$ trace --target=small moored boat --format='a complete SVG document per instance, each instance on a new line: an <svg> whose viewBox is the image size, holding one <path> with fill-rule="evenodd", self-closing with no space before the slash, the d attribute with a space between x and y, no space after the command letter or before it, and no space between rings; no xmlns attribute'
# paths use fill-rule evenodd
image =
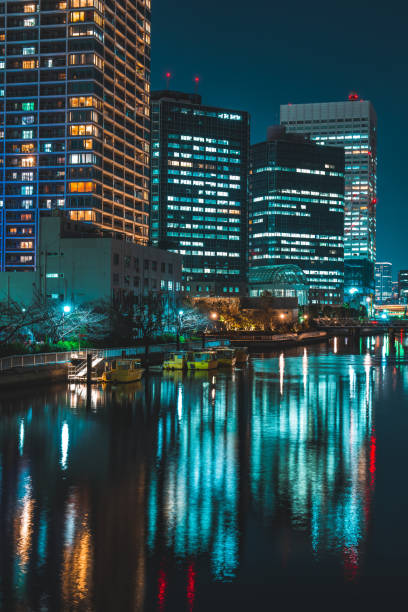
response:
<svg viewBox="0 0 408 612"><path fill-rule="evenodd" d="M168 358L163 363L163 370L184 370L187 366L187 354L183 351L178 351L170 354Z"/></svg>
<svg viewBox="0 0 408 612"><path fill-rule="evenodd" d="M144 370L141 366L140 360L132 359L126 359L114 359L105 362L105 370L102 376L102 381L108 383L128 383L138 381L142 378Z"/></svg>
<svg viewBox="0 0 408 612"><path fill-rule="evenodd" d="M187 354L187 366L189 370L210 370L218 368L218 362L216 354L214 351L194 351Z"/></svg>
<svg viewBox="0 0 408 612"><path fill-rule="evenodd" d="M234 367L236 363L235 349L226 347L221 347L216 349L216 354L218 362L218 367Z"/></svg>

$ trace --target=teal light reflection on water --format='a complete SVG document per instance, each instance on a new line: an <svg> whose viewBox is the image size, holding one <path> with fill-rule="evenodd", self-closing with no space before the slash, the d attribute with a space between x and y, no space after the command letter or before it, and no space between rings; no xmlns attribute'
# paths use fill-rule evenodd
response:
<svg viewBox="0 0 408 612"><path fill-rule="evenodd" d="M34 393L0 397L0 485L1 555L0 597L5 609L157 610L216 610L200 601L218 601L215 589L227 584L243 597L252 587L279 589L287 580L290 585L304 576L320 585L329 576L340 590L345 583L355 586L372 575L377 576L406 556L403 530L400 539L394 536L395 559L372 554L384 547L380 534L393 529L393 523L381 528L382 514L392 504L393 519L406 526L403 493L387 486L390 474L398 473L403 483L406 451L404 444L398 446L398 461L394 461L394 439L408 425L405 407L408 397L408 363L405 359L406 338L375 338L355 343L340 337L323 346L294 349L270 356L254 355L246 371L187 374L151 374L140 383L114 388L93 387L89 395L83 387L36 389ZM248 606L237 597L234 610L248 610Z"/></svg>

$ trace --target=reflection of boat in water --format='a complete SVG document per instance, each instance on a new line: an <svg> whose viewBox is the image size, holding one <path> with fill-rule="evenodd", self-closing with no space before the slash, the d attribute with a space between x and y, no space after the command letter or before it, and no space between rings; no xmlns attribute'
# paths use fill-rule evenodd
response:
<svg viewBox="0 0 408 612"><path fill-rule="evenodd" d="M188 370L188 371L184 380L188 380L188 379L196 381L198 380L208 382L212 385L214 385L217 379L216 377L216 373L218 378L221 374L217 373L213 370Z"/></svg>
<svg viewBox="0 0 408 612"><path fill-rule="evenodd" d="M225 367L234 367L236 363L236 358L235 349L231 348L224 347L216 348L216 356L218 363L218 367L222 368Z"/></svg>
<svg viewBox="0 0 408 612"><path fill-rule="evenodd" d="M129 383L139 381L142 377L144 370L141 366L140 360L132 359L123 359L115 359L105 362L105 370L102 376L102 382L111 383Z"/></svg>
<svg viewBox="0 0 408 612"><path fill-rule="evenodd" d="M187 354L187 368L190 370L210 370L218 368L218 362L216 354L214 351L194 351Z"/></svg>
<svg viewBox="0 0 408 612"><path fill-rule="evenodd" d="M178 351L170 354L168 359L163 362L163 370L181 370L186 369L187 365L187 353L184 351Z"/></svg>
<svg viewBox="0 0 408 612"><path fill-rule="evenodd" d="M101 386L102 389L105 393L109 390L111 390L111 396L114 397L125 398L131 400L136 399L136 396L143 390L142 381L135 381L137 382L125 383L114 383L114 387L112 384L103 382Z"/></svg>
<svg viewBox="0 0 408 612"><path fill-rule="evenodd" d="M236 365L244 365L248 362L249 358L248 348L246 347L234 347L235 349Z"/></svg>

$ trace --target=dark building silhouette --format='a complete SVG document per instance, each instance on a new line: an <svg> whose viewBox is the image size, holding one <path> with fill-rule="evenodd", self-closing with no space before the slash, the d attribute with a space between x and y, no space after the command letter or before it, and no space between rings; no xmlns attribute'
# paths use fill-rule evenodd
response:
<svg viewBox="0 0 408 612"><path fill-rule="evenodd" d="M268 141L251 146L249 233L249 283L253 277L255 282L260 272L277 265L295 265L302 269L308 279L310 303L341 304L343 300L344 262L344 151L340 148L322 147L306 139L303 135L289 134L284 127L278 126L268 129Z"/></svg>

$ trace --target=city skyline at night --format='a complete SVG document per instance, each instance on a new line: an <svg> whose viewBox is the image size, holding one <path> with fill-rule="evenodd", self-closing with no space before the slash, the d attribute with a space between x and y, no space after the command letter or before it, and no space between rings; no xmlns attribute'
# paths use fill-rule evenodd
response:
<svg viewBox="0 0 408 612"><path fill-rule="evenodd" d="M170 87L185 91L194 91L194 75L200 75L199 90L210 104L247 109L251 113L252 143L261 142L269 125L279 123L279 108L281 104L347 100L350 91L355 91L364 99L371 99L378 114L378 167L377 260L392 260L395 271L407 267L404 249L404 228L408 220L408 212L405 207L404 168L404 144L408 138L407 127L396 118L404 116L404 107L408 89L404 81L394 82L389 64L400 66L405 55L402 21L391 19L391 15L382 15L366 1L356 3L346 0L329 11L325 2L319 0L312 11L303 3L297 0L291 6L297 20L288 20L286 7L263 2L251 7L251 23L247 21L247 5L244 1L218 3L210 0L199 19L187 0L177 2L177 19L173 18L175 8L164 0L156 0L153 4L152 88L159 89L166 85L166 72L171 72ZM208 32L213 31L213 19L216 14L217 30L222 35L214 37L208 46ZM237 42L244 37L248 44L241 46ZM358 50L351 44L352 40L359 40ZM380 38L372 36L379 29L383 32ZM398 225L394 222L397 217L402 221Z"/></svg>

